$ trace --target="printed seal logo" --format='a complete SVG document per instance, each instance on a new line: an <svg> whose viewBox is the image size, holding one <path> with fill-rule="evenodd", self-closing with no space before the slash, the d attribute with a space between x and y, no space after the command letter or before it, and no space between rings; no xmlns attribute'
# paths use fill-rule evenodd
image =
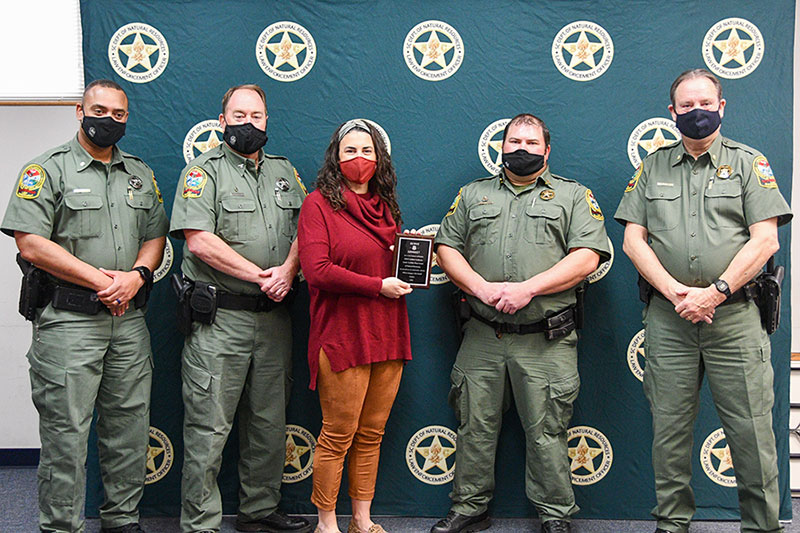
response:
<svg viewBox="0 0 800 533"><path fill-rule="evenodd" d="M736 480L734 474L734 467L729 447L723 429L719 428L710 434L703 443L700 450L700 461L702 469L711 480L719 485L726 487L736 487Z"/></svg>
<svg viewBox="0 0 800 533"><path fill-rule="evenodd" d="M712 72L724 78L735 79L744 77L752 73L758 66L763 58L764 52L764 40L758 28L748 20L739 18L727 18L716 23L709 29L704 38L702 46L702 54L706 64Z"/></svg>
<svg viewBox="0 0 800 533"><path fill-rule="evenodd" d="M316 44L311 34L302 26L290 21L282 21L272 24L263 30L257 41L255 51L257 60L261 68L269 77L282 82L293 82L305 76L313 68L317 55Z"/></svg>
<svg viewBox="0 0 800 533"><path fill-rule="evenodd" d="M629 369L640 382L643 381L643 372L646 355L643 345L645 338L645 331L643 328L633 337L628 346L627 353L627 361Z"/></svg>
<svg viewBox="0 0 800 533"><path fill-rule="evenodd" d="M502 168L502 134L510 119L501 119L492 123L484 129L480 136L478 143L478 155L482 164L487 171L492 174L498 174Z"/></svg>
<svg viewBox="0 0 800 533"><path fill-rule="evenodd" d="M600 265L597 269L590 274L586 279L590 284L598 281L607 275L611 268L613 264L614 258L614 248L611 239L607 237L607 241L609 246L610 254L609 260Z"/></svg>
<svg viewBox="0 0 800 533"><path fill-rule="evenodd" d="M151 484L156 482L166 476L174 462L174 449L170 440L164 432L157 428L149 426L149 442L147 448L146 471L145 484Z"/></svg>
<svg viewBox="0 0 800 533"><path fill-rule="evenodd" d="M194 125L187 133L183 142L183 153L184 159L187 164L196 157L205 152L222 144L223 140L222 138L223 132L222 128L218 120L214 119L200 122Z"/></svg>
<svg viewBox="0 0 800 533"><path fill-rule="evenodd" d="M435 285L444 284L450 281L446 274L441 269L437 261L437 255L434 251L433 256L430 282ZM438 231L440 224L430 224L417 229L416 232L422 235L431 236L435 236Z"/></svg>
<svg viewBox="0 0 800 533"><path fill-rule="evenodd" d="M767 160L763 155L759 155L754 160L753 165L753 169L759 180L759 186L766 188L777 188L777 184L772 170Z"/></svg>
<svg viewBox="0 0 800 533"><path fill-rule="evenodd" d="M391 155L391 143L389 138L385 130L376 122L369 119L361 118L359 120L363 120L373 126L377 130L383 141L386 146L387 152Z"/></svg>
<svg viewBox="0 0 800 533"><path fill-rule="evenodd" d="M609 441L605 435L597 429L587 426L574 426L567 431L568 454L571 461L570 468L573 485L590 485L598 482L610 471L613 460L613 451Z"/></svg>
<svg viewBox="0 0 800 533"><path fill-rule="evenodd" d="M660 148L674 143L680 140L680 133L673 121L665 118L655 117L646 120L637 125L631 133L628 139L627 145L628 157L630 162L634 168L638 168L645 157Z"/></svg>
<svg viewBox="0 0 800 533"><path fill-rule="evenodd" d="M114 33L109 42L108 55L111 66L122 78L135 83L146 83L155 80L166 68L169 58L169 47L162 34L155 27L139 22L126 25L120 28Z"/></svg>
<svg viewBox="0 0 800 533"><path fill-rule="evenodd" d="M410 30L405 39L403 47L403 54L408 68L418 77L428 81L441 81L453 75L461 66L464 56L464 47L462 38L454 28L444 22L436 20L427 20L416 25Z"/></svg>
<svg viewBox="0 0 800 533"><path fill-rule="evenodd" d="M163 254L162 260L158 268L153 273L153 282L157 282L165 277L168 273L174 261L174 253L173 246L169 238L167 238Z"/></svg>
<svg viewBox="0 0 800 533"><path fill-rule="evenodd" d="M552 45L552 57L555 65L564 76L577 81L589 81L602 75L609 67L613 59L614 51L613 41L604 28L594 22L586 21L575 21L565 26L557 33Z"/></svg>
<svg viewBox="0 0 800 533"><path fill-rule="evenodd" d="M34 199L38 197L42 186L45 182L46 176L44 169L40 166L32 163L23 169L19 181L16 196L25 199Z"/></svg>
<svg viewBox="0 0 800 533"><path fill-rule="evenodd" d="M316 446L316 440L312 434L304 428L297 425L287 424L286 429L286 448L285 463L282 481L285 483L295 483L303 480L311 475L313 467L313 457Z"/></svg>
<svg viewBox="0 0 800 533"><path fill-rule="evenodd" d="M450 482L454 477L456 442L456 433L447 427L435 425L431 425L421 429L411 437L406 448L406 462L409 469L415 477L426 484L435 485L440 485Z"/></svg>

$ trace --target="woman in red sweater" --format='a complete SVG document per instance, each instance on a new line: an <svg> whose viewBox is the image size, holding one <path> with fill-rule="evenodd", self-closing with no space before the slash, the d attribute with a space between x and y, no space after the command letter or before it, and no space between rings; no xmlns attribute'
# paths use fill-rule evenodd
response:
<svg viewBox="0 0 800 533"><path fill-rule="evenodd" d="M332 137L316 182L317 189L305 199L299 218L298 239L301 266L309 287L311 319L308 356L312 389L318 386L323 422L314 457L312 502L318 509L319 520L316 532L339 533L335 511L345 457L349 450L348 475L353 514L347 533L382 533L384 529L371 521L370 512L375 487L381 439L401 378L404 361L411 359L409 327L404 295L412 291L408 284L391 275L392 249L395 235L401 229L401 216L396 197L396 175L383 140L374 127L362 120L351 120L340 126Z"/></svg>

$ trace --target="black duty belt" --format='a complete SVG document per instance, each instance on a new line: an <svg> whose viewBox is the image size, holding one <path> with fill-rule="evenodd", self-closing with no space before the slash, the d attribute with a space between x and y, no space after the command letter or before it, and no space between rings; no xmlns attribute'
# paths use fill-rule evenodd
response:
<svg viewBox="0 0 800 533"><path fill-rule="evenodd" d="M471 309L471 317L493 328L497 337L501 338L502 334L509 333L526 335L525 334L545 333L547 340L554 340L566 336L572 331L576 329L575 318L575 309L571 306L556 313L552 316L531 324L515 324L491 321L479 315Z"/></svg>
<svg viewBox="0 0 800 533"><path fill-rule="evenodd" d="M744 301L753 300L755 297L755 291L757 290L755 284L751 282L732 293L730 297L725 300L719 305L722 306L733 303ZM653 294L668 302L668 298L654 288L653 287Z"/></svg>
<svg viewBox="0 0 800 533"><path fill-rule="evenodd" d="M62 283L46 283L43 290L43 302L45 306L50 301L55 309L71 311L89 315L95 315L102 311L110 312L109 308L100 301L96 291L88 288L72 284L66 284ZM141 305L136 305L135 298L130 300L136 309L143 307L146 302L146 297ZM143 286L139 291L146 290Z"/></svg>
<svg viewBox="0 0 800 533"><path fill-rule="evenodd" d="M257 312L268 312L280 306L281 302L275 302L263 294L259 295L243 295L219 291L217 294L217 307L232 310L241 310Z"/></svg>

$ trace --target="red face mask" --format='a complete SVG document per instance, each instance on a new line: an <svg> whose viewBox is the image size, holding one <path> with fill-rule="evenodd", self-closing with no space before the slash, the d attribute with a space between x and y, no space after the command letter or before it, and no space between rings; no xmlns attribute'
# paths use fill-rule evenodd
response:
<svg viewBox="0 0 800 533"><path fill-rule="evenodd" d="M373 176L375 172L377 163L373 160L370 160L360 156L350 159L339 163L340 169L345 178L352 182L363 184L369 181Z"/></svg>

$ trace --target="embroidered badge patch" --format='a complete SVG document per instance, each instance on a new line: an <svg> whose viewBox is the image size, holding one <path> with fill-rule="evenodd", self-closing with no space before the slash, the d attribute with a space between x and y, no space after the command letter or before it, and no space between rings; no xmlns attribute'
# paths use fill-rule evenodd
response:
<svg viewBox="0 0 800 533"><path fill-rule="evenodd" d="M600 207L592 193L591 190L587 189L585 195L586 201L589 206L591 216L598 220L604 220L604 217L600 208Z"/></svg>
<svg viewBox="0 0 800 533"><path fill-rule="evenodd" d="M207 181L207 176L204 170L195 166L190 169L185 176L182 197L187 198L199 198L202 194Z"/></svg>
<svg viewBox="0 0 800 533"><path fill-rule="evenodd" d="M306 196L308 194L307 190L303 182L295 168L293 166L294 175L296 180Z"/></svg>
<svg viewBox="0 0 800 533"><path fill-rule="evenodd" d="M625 189L625 193L630 192L634 190L638 184L639 179L642 174L643 170L643 163L640 163L636 171L629 181Z"/></svg>
<svg viewBox="0 0 800 533"><path fill-rule="evenodd" d="M158 186L156 178L154 177L154 173L151 174L153 183L157 198L159 203L163 203L163 197Z"/></svg>
<svg viewBox="0 0 800 533"><path fill-rule="evenodd" d="M34 199L38 197L46 178L46 174L42 167L35 164L31 164L24 169L21 174L16 195L17 196L24 199Z"/></svg>
<svg viewBox="0 0 800 533"><path fill-rule="evenodd" d="M461 196L462 189L459 189L459 191L457 195L451 205L445 217L452 215L455 211L459 203Z"/></svg>
<svg viewBox="0 0 800 533"><path fill-rule="evenodd" d="M767 160L764 156L757 156L753 163L753 169L759 180L759 186L766 188L777 188L777 184L770 166Z"/></svg>

